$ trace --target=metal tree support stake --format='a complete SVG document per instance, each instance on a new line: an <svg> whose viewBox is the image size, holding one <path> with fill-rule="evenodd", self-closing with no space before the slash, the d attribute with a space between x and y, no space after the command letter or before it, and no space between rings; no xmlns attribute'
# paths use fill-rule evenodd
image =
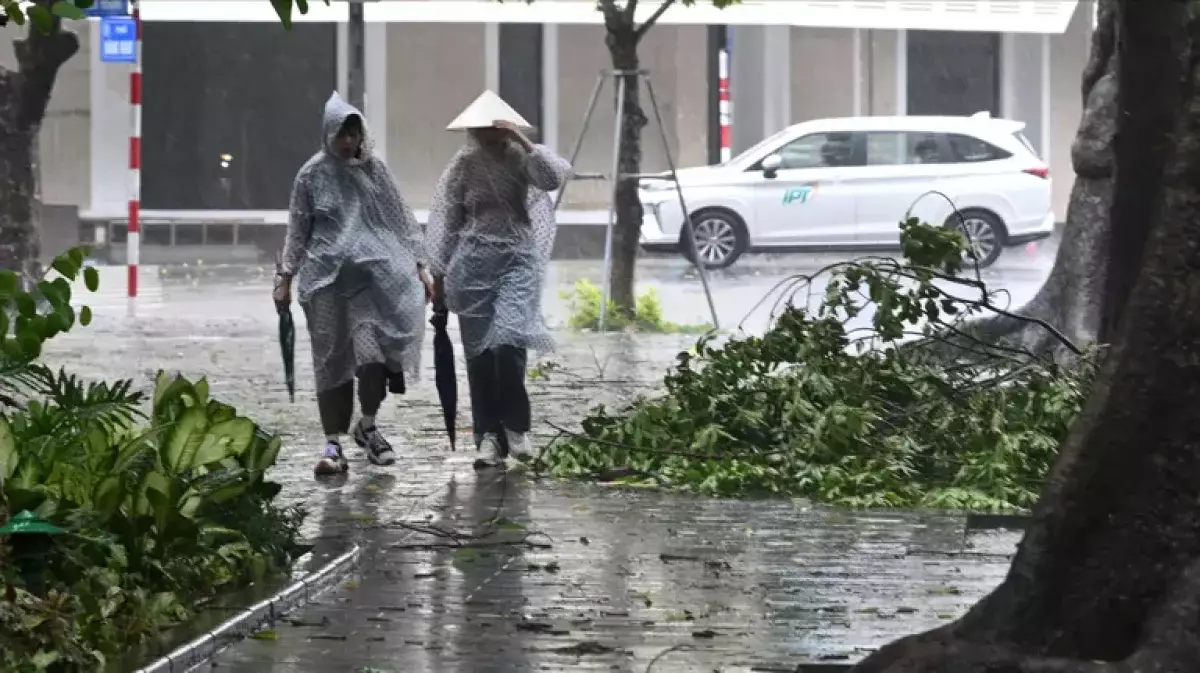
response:
<svg viewBox="0 0 1200 673"><path fill-rule="evenodd" d="M710 312L714 329L719 329L719 321L709 286L706 267L699 258L690 214L677 175L676 166L671 150L660 110L648 70L602 70L597 78L583 120L582 127L570 157L571 166L576 164L593 117L605 81L612 77L616 93L616 107L613 143L612 172L608 175L576 175L576 179L610 179L612 183L606 230L601 303L598 324L599 332L605 331L611 280L612 248L613 234L616 224L616 208L617 190L622 179L661 178L660 175L635 174L629 175L619 174L621 138L624 128L623 109L627 94L626 77L641 78L645 83L669 170L669 178L675 186L675 190L684 220L684 238L690 254L690 260L699 273ZM567 187L565 183L556 194L555 211L561 205Z"/></svg>

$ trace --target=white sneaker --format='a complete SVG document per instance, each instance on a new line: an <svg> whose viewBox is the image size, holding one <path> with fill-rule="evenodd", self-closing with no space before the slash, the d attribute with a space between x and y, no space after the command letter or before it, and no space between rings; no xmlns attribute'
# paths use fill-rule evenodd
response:
<svg viewBox="0 0 1200 673"><path fill-rule="evenodd" d="M478 469L503 465L503 454L501 445L496 433L485 433L480 442L478 449L485 457L478 458L475 462L475 467Z"/></svg>
<svg viewBox="0 0 1200 673"><path fill-rule="evenodd" d="M506 431L506 437L508 441L509 449L509 458L522 463L532 455L532 447L527 433L521 433L510 431Z"/></svg>

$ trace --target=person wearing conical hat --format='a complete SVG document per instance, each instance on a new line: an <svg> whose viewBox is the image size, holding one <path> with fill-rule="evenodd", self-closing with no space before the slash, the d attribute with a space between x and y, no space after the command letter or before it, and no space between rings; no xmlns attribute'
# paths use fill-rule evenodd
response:
<svg viewBox="0 0 1200 673"><path fill-rule="evenodd" d="M554 207L547 193L560 188L572 170L568 162L546 147L532 142L524 132L532 127L496 94L486 90L446 128L467 133L466 143L452 159L438 182L426 232L427 256L434 281L434 303L457 314L467 366L476 445L501 464L505 457L519 458L530 453L531 408L525 386L527 350L550 351L554 345L541 311L542 280L551 254L556 226Z"/></svg>
<svg viewBox="0 0 1200 673"><path fill-rule="evenodd" d="M318 476L344 473L349 467L341 446L342 436L350 432L355 399L355 379L361 416L350 434L374 465L389 465L395 462L394 450L376 427L375 416L388 392L404 393L406 377L414 381L419 369L426 304L432 297L432 282L423 268L424 247L418 223L400 192L397 180L383 160L376 156L363 115L335 92L325 104L322 147L299 171L293 186L287 235L274 297L277 302L290 302L293 275L297 281L299 302L306 315L311 342L319 415L326 437L314 471Z"/></svg>

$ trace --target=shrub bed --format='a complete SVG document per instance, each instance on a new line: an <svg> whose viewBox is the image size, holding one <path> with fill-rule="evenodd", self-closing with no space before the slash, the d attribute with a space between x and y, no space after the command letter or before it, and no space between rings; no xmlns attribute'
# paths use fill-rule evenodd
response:
<svg viewBox="0 0 1200 673"><path fill-rule="evenodd" d="M25 290L11 271L0 274L0 438L0 524L15 516L36 517L38 527L57 534L13 533L0 537L0 577L6 594L0 601L0 671L92 671L103 667L106 656L130 647L189 617L200 603L220 593L283 573L305 549L297 544L301 512L274 504L281 487L264 478L280 450L280 441L229 406L210 398L206 380L194 382L160 371L152 399L133 389L131 381L85 383L63 371L55 372L38 361L44 342L92 319L90 310L71 308L72 281L80 278L94 292L98 279L95 269L82 267L86 251L80 247L58 257L53 265L58 277ZM35 539L48 540L48 550L38 557L30 551Z"/></svg>

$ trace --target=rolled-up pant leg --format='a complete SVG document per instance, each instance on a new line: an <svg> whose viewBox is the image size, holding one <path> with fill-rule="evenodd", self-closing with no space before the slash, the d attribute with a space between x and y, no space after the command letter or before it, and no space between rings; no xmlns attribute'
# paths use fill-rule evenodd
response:
<svg viewBox="0 0 1200 673"><path fill-rule="evenodd" d="M496 371L501 403L501 423L506 430L522 433L528 432L531 427L531 407L525 384L527 372L527 350L511 346L501 346L496 349Z"/></svg>
<svg viewBox="0 0 1200 673"><path fill-rule="evenodd" d="M337 387L318 393L318 409L324 433L328 436L346 434L349 430L353 413L354 395L354 383L352 379Z"/></svg>

